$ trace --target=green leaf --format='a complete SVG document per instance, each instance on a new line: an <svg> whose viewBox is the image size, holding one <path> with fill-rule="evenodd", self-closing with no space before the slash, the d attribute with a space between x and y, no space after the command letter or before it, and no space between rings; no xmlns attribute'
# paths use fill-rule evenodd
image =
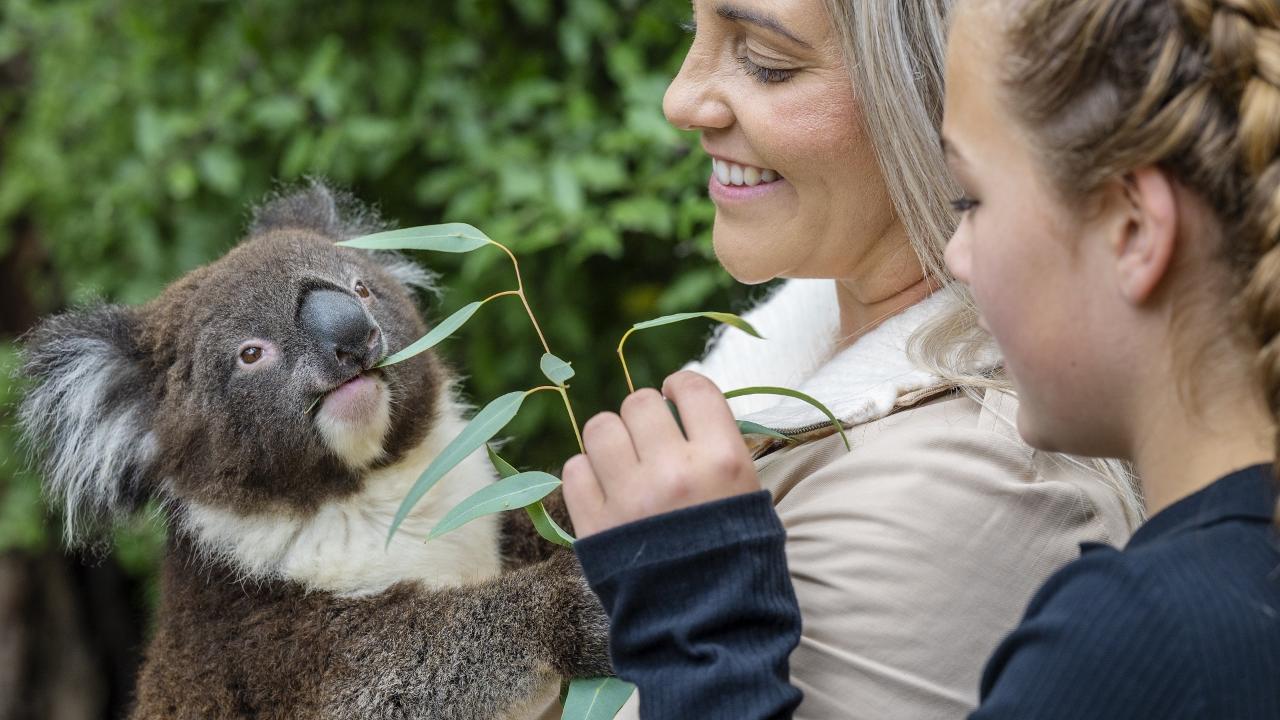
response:
<svg viewBox="0 0 1280 720"><path fill-rule="evenodd" d="M612 720L634 692L636 686L616 678L581 678L572 680L564 705L562 720Z"/></svg>
<svg viewBox="0 0 1280 720"><path fill-rule="evenodd" d="M568 547L572 546L574 538L560 527L550 516L540 500L524 507L529 515L538 533L544 538L554 543ZM491 446L486 444L486 449L490 460L499 474L501 478L508 478L520 474L518 470L508 463L494 452Z"/></svg>
<svg viewBox="0 0 1280 720"><path fill-rule="evenodd" d="M499 474L500 478L506 478L516 475L519 471L499 456L495 452L490 445L486 444L486 451L491 462Z"/></svg>
<svg viewBox="0 0 1280 720"><path fill-rule="evenodd" d="M737 423L740 431L743 435L754 434L762 435L790 442L795 442L794 439L771 428L752 422L739 420Z"/></svg>
<svg viewBox="0 0 1280 720"><path fill-rule="evenodd" d="M696 318L708 318L737 328L757 338L764 339L750 324L738 316L730 313L705 311L703 312L690 312L668 315L633 325L633 329L640 330L674 323Z"/></svg>
<svg viewBox="0 0 1280 720"><path fill-rule="evenodd" d="M542 502L538 501L525 507L538 533L546 540L567 547L571 547L575 539L556 523L546 510Z"/></svg>
<svg viewBox="0 0 1280 720"><path fill-rule="evenodd" d="M459 435L454 438L419 477L403 501L390 526L387 539L388 545L400 525L419 500L447 473L472 453L491 439L516 416L527 393L522 390L497 397L477 413Z"/></svg>
<svg viewBox="0 0 1280 720"><path fill-rule="evenodd" d="M485 234L469 224L461 223L449 223L438 225L421 226L372 234L337 243L341 246L373 250L420 250L455 253L467 253L492 243Z"/></svg>
<svg viewBox="0 0 1280 720"><path fill-rule="evenodd" d="M725 399L731 399L738 396L765 394L786 396L801 400L820 410L823 414L827 416L841 437L847 449L852 449L841 423L827 407L817 400L808 395L798 391L786 388L767 386L758 386L734 390L724 393Z"/></svg>
<svg viewBox="0 0 1280 720"><path fill-rule="evenodd" d="M564 387L565 382L573 377L575 373L571 366L571 364L550 353L545 353L542 357L540 363L541 370L547 378L560 387Z"/></svg>
<svg viewBox="0 0 1280 720"><path fill-rule="evenodd" d="M538 501L561 485L560 480L544 472L536 471L527 471L503 479L478 491L451 509L429 533L428 539L434 539L451 531L474 519L485 515L523 507Z"/></svg>
<svg viewBox="0 0 1280 720"><path fill-rule="evenodd" d="M424 336L407 347L386 358L379 363L376 367L384 367L404 361L431 348L448 337L469 320L485 301L475 301L464 306L439 323Z"/></svg>

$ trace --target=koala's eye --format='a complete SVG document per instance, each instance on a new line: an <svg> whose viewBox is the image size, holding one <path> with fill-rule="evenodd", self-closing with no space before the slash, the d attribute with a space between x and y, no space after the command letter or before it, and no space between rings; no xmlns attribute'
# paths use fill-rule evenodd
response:
<svg viewBox="0 0 1280 720"><path fill-rule="evenodd" d="M357 280L355 284L354 289L357 295L362 298L368 298L372 294L368 287L361 281Z"/></svg>
<svg viewBox="0 0 1280 720"><path fill-rule="evenodd" d="M256 363L263 357L264 353L262 348L257 346L249 346L242 349L239 355L240 360L243 364L250 365Z"/></svg>

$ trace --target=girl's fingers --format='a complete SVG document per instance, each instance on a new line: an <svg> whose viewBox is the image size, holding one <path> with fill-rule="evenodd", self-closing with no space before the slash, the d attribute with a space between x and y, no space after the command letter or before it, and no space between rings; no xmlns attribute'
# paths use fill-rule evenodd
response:
<svg viewBox="0 0 1280 720"><path fill-rule="evenodd" d="M602 489L587 457L579 454L567 461L562 470L562 490L567 508L579 537L584 537L599 531L605 521L604 505L605 499Z"/></svg>
<svg viewBox="0 0 1280 720"><path fill-rule="evenodd" d="M690 443L697 445L710 446L731 442L745 448L731 410L721 391L711 380L697 373L682 370L668 377L663 386L663 394L675 403L680 414L683 426Z"/></svg>
<svg viewBox="0 0 1280 720"><path fill-rule="evenodd" d="M646 388L633 393L624 400L620 410L620 414L641 463L648 463L667 454L681 451L686 441L666 401L656 389Z"/></svg>
<svg viewBox="0 0 1280 720"><path fill-rule="evenodd" d="M613 413L600 413L590 419L583 428L583 442L587 457L604 493L608 495L610 485L621 481L633 473L639 461L629 433L621 418Z"/></svg>

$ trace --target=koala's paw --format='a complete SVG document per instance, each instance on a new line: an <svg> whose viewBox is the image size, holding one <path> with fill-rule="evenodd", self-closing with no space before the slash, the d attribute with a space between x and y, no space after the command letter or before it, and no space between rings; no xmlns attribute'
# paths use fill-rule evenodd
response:
<svg viewBox="0 0 1280 720"><path fill-rule="evenodd" d="M555 577L559 591L556 595L556 610L561 613L564 631L562 643L557 649L557 670L567 677L593 677L614 675L609 656L608 637L609 621L597 597L587 584L578 561L571 551L558 551L546 564Z"/></svg>

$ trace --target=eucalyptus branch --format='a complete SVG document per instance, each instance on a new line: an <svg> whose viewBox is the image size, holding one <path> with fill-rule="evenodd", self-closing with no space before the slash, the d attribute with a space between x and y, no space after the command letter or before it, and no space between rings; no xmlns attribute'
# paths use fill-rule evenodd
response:
<svg viewBox="0 0 1280 720"><path fill-rule="evenodd" d="M489 239L489 242L503 250L511 260L517 281L517 289L514 293L519 296L534 329L546 353L550 355L554 355L549 347L541 328L531 308L526 295L518 260L514 253L502 243ZM560 393L571 423L580 451L585 453L585 449L577 420L567 390L567 386L562 385L556 388Z"/></svg>
<svg viewBox="0 0 1280 720"><path fill-rule="evenodd" d="M625 359L624 350L624 346L626 341L631 334L635 332L636 328L634 326L628 329L621 338L617 347L617 354L622 367L628 388L628 393L635 393L635 388Z"/></svg>
<svg viewBox="0 0 1280 720"><path fill-rule="evenodd" d="M700 311L673 314L634 324L620 339L617 349L618 354L630 392L636 391L624 356L624 345L631 334L637 331L700 318L710 319L739 329L758 339L764 339L748 322L737 316L729 313L714 311Z"/></svg>

